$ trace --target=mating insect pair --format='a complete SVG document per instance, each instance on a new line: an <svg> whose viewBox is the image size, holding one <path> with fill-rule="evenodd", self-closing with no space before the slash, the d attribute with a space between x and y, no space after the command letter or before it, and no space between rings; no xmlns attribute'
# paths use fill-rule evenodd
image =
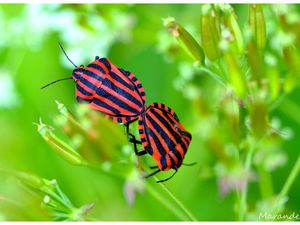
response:
<svg viewBox="0 0 300 225"><path fill-rule="evenodd" d="M131 72L117 67L107 59L96 57L95 60L86 67L82 66L76 66L68 57L61 45L59 45L67 58L75 67L71 77L60 79L41 87L44 88L61 80L72 79L76 82L76 98L78 102L88 104L89 107L102 113L107 117L111 118L115 122L125 124L127 133L130 142L134 144L135 153L138 155L150 154L158 165L150 168L156 168L158 169L145 177L149 177L161 171L175 170L174 174L168 178L158 182L163 182L173 177L182 163L192 137L190 133L183 127L174 111L166 105L159 103L151 103L148 107L145 105L146 97L144 89L140 82ZM129 131L130 124L136 121L138 119L138 125L140 141ZM144 149L139 151L136 145L142 145Z"/></svg>

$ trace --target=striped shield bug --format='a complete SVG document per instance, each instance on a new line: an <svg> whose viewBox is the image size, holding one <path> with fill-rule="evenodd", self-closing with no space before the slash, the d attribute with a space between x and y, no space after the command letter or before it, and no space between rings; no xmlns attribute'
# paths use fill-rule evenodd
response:
<svg viewBox="0 0 300 225"><path fill-rule="evenodd" d="M42 89L62 80L73 79L76 84L76 92L75 92L77 101L87 103L89 107L102 113L107 117L112 118L114 122L121 123L126 123L135 120L140 113L144 111L146 98L144 88L140 82L131 72L117 67L106 58L101 58L97 56L94 61L87 66L76 66L69 58L60 43L59 45L67 58L75 67L71 77L60 79L52 82L42 87Z"/></svg>
<svg viewBox="0 0 300 225"><path fill-rule="evenodd" d="M141 141L136 140L135 136L129 133L130 138L129 141L133 143L136 154L139 155L149 154L153 157L157 164L158 165L150 168L156 168L158 169L145 177L149 177L161 171L167 171L171 169L176 170L173 175L166 179L157 182L163 182L168 180L174 176L178 169L183 163L182 163L192 138L191 134L186 130L180 122L174 110L163 104L159 103L152 103L143 113L139 115L138 122L139 135L141 139ZM144 149L139 151L137 149L137 144L142 144Z"/></svg>

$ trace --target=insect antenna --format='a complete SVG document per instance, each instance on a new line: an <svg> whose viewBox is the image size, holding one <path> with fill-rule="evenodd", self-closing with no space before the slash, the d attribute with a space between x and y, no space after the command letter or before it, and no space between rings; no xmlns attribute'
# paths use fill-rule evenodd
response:
<svg viewBox="0 0 300 225"><path fill-rule="evenodd" d="M169 177L167 178L162 180L156 181L156 183L160 183L170 180L177 172L177 168L174 173Z"/></svg>
<svg viewBox="0 0 300 225"><path fill-rule="evenodd" d="M73 79L72 77L67 77L69 78L64 78L56 80L41 87L41 89L43 89L57 82L64 80Z"/></svg>
<svg viewBox="0 0 300 225"><path fill-rule="evenodd" d="M197 162L192 162L194 163L182 163L182 165L187 166L193 166L197 164Z"/></svg>
<svg viewBox="0 0 300 225"><path fill-rule="evenodd" d="M151 173L144 176L142 177L144 178L148 178L156 174L162 170L160 170L159 169Z"/></svg>
<svg viewBox="0 0 300 225"><path fill-rule="evenodd" d="M60 43L59 41L58 43L59 45L64 54L69 61L70 62L76 67L77 67L75 63L73 62L72 61L68 56L65 51L61 44Z"/></svg>

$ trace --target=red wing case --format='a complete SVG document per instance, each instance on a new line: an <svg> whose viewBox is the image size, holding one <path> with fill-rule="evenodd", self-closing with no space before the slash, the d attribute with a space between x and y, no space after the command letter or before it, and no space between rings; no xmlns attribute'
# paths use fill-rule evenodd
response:
<svg viewBox="0 0 300 225"><path fill-rule="evenodd" d="M163 104L159 103L152 103L146 110L143 114L139 116L139 132L143 147L146 149L149 154L153 156L153 157L157 163L160 170L166 171L172 168L176 169L180 167L187 151L192 138L191 134L187 131L179 121L178 117L172 109Z"/></svg>
<svg viewBox="0 0 300 225"><path fill-rule="evenodd" d="M76 96L78 101L86 101L92 109L102 112L108 117L112 118L114 122L125 123L133 120L145 109L145 92L143 87L139 80L130 72L123 69L118 68L107 59L105 58L97 59L86 67L83 73L84 80L81 90L83 89L88 90L83 99L77 84Z"/></svg>

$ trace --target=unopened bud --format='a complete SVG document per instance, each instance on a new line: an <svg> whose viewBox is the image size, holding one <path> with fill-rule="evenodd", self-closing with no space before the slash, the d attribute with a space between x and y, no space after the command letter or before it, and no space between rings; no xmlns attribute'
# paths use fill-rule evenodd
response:
<svg viewBox="0 0 300 225"><path fill-rule="evenodd" d="M164 19L163 23L164 25L168 30L178 41L181 46L194 60L198 61L202 64L204 61L204 53L202 48L201 47L188 31L181 26L181 25L177 23L173 17L169 17L165 19Z"/></svg>
<svg viewBox="0 0 300 225"><path fill-rule="evenodd" d="M247 91L247 86L246 81L239 64L238 61L237 57L234 53L233 51L229 50L228 51L224 53L225 60L227 65L228 73L230 77L230 82L233 87L234 90L237 95L242 98L244 97Z"/></svg>
<svg viewBox="0 0 300 225"><path fill-rule="evenodd" d="M216 15L210 5L205 5L202 7L201 26L201 33L202 43L206 57L211 60L215 60L218 59L221 55L221 53L219 47L220 38L220 34L218 31L216 19Z"/></svg>
<svg viewBox="0 0 300 225"><path fill-rule="evenodd" d="M76 151L69 145L60 139L52 132L53 128L45 124L44 125L40 119L40 124L38 124L38 130L41 135L46 142L51 146L53 150L63 157L66 160L70 163L76 165L87 165L87 163L85 159Z"/></svg>
<svg viewBox="0 0 300 225"><path fill-rule="evenodd" d="M43 179L33 174L21 171L12 171L11 173L17 178L24 184L31 188L39 190L44 184Z"/></svg>
<svg viewBox="0 0 300 225"><path fill-rule="evenodd" d="M236 19L236 15L235 15L232 7L228 4L226 4L227 7L223 9L224 15L224 23L225 25L229 30L233 38L232 43L233 41L234 46L239 54L242 54L244 51L244 43L243 36L239 27L238 23Z"/></svg>
<svg viewBox="0 0 300 225"><path fill-rule="evenodd" d="M249 7L249 22L254 40L258 49L261 50L265 47L266 41L266 24L265 20L262 6L258 4L251 4Z"/></svg>

